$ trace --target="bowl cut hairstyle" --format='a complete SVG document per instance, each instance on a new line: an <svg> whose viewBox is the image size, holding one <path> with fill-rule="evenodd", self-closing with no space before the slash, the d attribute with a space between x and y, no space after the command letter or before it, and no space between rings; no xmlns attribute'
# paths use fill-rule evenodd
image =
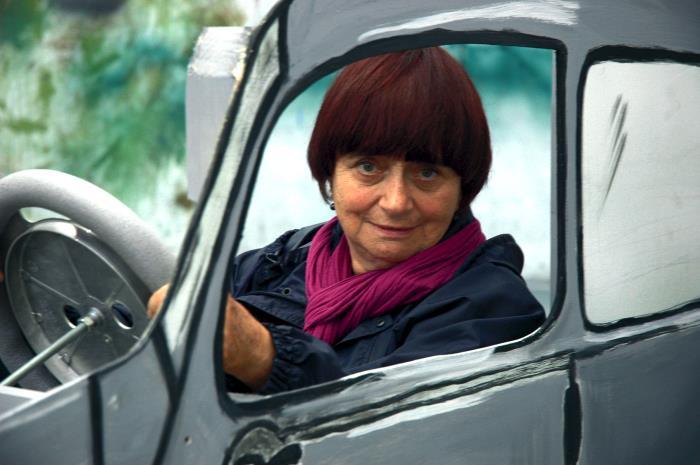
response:
<svg viewBox="0 0 700 465"><path fill-rule="evenodd" d="M361 153L370 156L404 154L407 161L444 165L453 169L461 177L461 193L460 208L467 208L486 182L492 159L489 129L480 97L464 68L441 47L432 47L385 54L360 60L345 67L328 90L320 109L308 148L308 163L325 202L331 201L328 186L338 156L348 153Z"/></svg>

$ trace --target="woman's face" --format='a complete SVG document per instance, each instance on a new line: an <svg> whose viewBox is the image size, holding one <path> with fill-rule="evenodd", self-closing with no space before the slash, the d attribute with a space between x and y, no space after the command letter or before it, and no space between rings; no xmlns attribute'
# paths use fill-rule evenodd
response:
<svg viewBox="0 0 700 465"><path fill-rule="evenodd" d="M403 155L393 156L372 156L350 153L338 156L331 182L331 189L337 215L349 244L353 270L356 274L390 267L436 244L446 232L459 205L461 193L459 175L448 166L405 161Z"/></svg>

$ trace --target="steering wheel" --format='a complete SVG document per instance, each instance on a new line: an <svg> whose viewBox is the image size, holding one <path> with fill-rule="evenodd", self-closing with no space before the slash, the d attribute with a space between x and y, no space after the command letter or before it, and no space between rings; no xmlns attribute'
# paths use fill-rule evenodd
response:
<svg viewBox="0 0 700 465"><path fill-rule="evenodd" d="M159 239L154 231L131 210L113 196L94 185L74 176L51 170L26 170L0 178L0 271L4 271L4 290L0 287L0 360L8 371L14 371L75 326L80 318L95 308L103 315L101 323L45 362L46 370L36 370L19 383L24 387L43 390L91 371L124 354L138 341L148 322L145 308L149 295L170 279L175 264L175 256ZM20 215L20 208L37 207L57 213L60 217L29 223Z"/></svg>

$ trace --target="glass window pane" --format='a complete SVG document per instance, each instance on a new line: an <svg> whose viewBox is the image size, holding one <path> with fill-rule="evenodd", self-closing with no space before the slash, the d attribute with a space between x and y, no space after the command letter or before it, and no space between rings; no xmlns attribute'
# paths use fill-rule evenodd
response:
<svg viewBox="0 0 700 465"><path fill-rule="evenodd" d="M585 305L588 319L594 323L607 323L676 308L700 297L700 248L697 241L700 228L700 128L698 121L700 110L700 67L668 62L631 63L603 62L590 67L584 91L582 133L583 252Z"/></svg>

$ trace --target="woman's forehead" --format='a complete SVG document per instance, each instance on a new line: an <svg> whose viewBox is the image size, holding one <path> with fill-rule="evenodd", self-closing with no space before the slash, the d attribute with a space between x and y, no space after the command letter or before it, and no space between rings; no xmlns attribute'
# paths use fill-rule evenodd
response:
<svg viewBox="0 0 700 465"><path fill-rule="evenodd" d="M336 154L336 161L341 158L359 159L365 157L377 157L399 161L434 164L439 165L443 165L442 157L435 155L432 151L426 150L404 149L389 151L369 150L337 151Z"/></svg>

